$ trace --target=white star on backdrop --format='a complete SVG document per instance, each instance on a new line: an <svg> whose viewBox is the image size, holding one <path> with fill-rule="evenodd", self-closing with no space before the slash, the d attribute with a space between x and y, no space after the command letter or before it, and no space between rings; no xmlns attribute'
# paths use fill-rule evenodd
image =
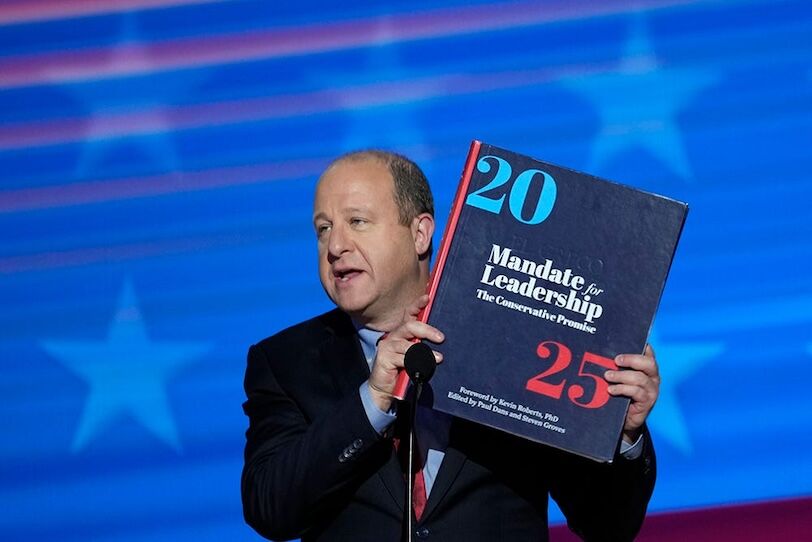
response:
<svg viewBox="0 0 812 542"><path fill-rule="evenodd" d="M317 83L331 89L336 102L348 116L344 123L346 131L341 140L341 151L346 152L369 148L400 149L414 159L430 155L430 149L425 142L425 135L416 121L419 106L411 96L405 96L399 103L392 95L382 103L378 103L379 96L368 91L369 77L382 87L381 92L395 94L400 82L405 81L410 86L410 74L404 70L393 19L386 16L376 24L376 46L366 49L363 70L355 69L348 71L344 68L327 71L321 70ZM439 82L425 82L423 92L429 95L442 95L445 90ZM352 89L363 81L357 94ZM364 80L359 80L358 71L366 75Z"/></svg>
<svg viewBox="0 0 812 542"><path fill-rule="evenodd" d="M598 171L612 156L632 147L643 148L672 169L675 174L688 181L692 175L676 118L678 113L699 91L718 80L715 74L695 69L661 68L649 41L643 16L639 13L635 18L633 31L618 70L614 73L591 75L561 81L565 86L583 95L593 103L598 110L602 124L591 151L589 171Z"/></svg>
<svg viewBox="0 0 812 542"><path fill-rule="evenodd" d="M209 349L208 345L195 342L153 342L147 336L132 286L128 281L121 292L116 312L105 341L43 341L41 346L70 370L85 381L90 388L78 429L74 435L72 450L78 452L85 448L91 440L126 415L130 415L145 428L176 451L180 451L181 445L167 396L167 387L172 377Z"/></svg>
<svg viewBox="0 0 812 542"><path fill-rule="evenodd" d="M723 342L660 342L656 334L652 334L650 341L657 357L661 379L659 398L648 420L648 425L654 433L663 438L686 455L692 454L693 446L678 398L678 389L681 384L695 375L697 371L712 358L720 354L725 348Z"/></svg>
<svg viewBox="0 0 812 542"><path fill-rule="evenodd" d="M164 78L159 87L153 86L150 90L150 95L156 95L152 103L136 104L130 99L131 87L116 91L105 85L87 81L82 84L60 84L61 88L73 95L90 111L86 116L87 125L82 136L83 142L74 175L78 178L89 177L104 159L117 149L131 152L135 150L163 171L172 172L181 170L181 163L174 143L170 136L175 131L170 116L171 98L188 94L189 90L200 77L195 71L181 79ZM123 29L115 44L111 46L107 66L113 74L117 67L126 68L129 64L148 65L151 57L148 46L142 44L133 12L121 15ZM126 121L118 117L135 112L140 109L137 116L138 126L122 126Z"/></svg>

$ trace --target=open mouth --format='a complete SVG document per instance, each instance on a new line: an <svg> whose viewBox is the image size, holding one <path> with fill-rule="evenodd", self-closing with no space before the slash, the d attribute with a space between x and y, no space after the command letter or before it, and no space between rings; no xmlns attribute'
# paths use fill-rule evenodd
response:
<svg viewBox="0 0 812 542"><path fill-rule="evenodd" d="M339 270L333 270L334 279L341 283L345 283L348 282L357 276L361 274L361 271L354 269L343 269Z"/></svg>

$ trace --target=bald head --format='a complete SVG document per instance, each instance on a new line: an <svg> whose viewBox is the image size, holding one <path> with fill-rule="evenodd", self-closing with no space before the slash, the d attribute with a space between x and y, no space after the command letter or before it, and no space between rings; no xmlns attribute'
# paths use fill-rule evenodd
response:
<svg viewBox="0 0 812 542"><path fill-rule="evenodd" d="M380 150L361 150L344 154L333 161L325 172L342 162L356 162L371 160L383 164L388 170L392 177L394 189L394 199L398 209L400 223L406 225L419 215L425 213L434 216L433 197L427 179L419 166L407 157L393 152Z"/></svg>

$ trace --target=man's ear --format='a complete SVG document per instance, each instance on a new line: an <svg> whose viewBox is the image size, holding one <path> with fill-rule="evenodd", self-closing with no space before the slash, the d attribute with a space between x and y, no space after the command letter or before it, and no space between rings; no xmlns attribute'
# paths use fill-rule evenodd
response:
<svg viewBox="0 0 812 542"><path fill-rule="evenodd" d="M412 220L411 228L413 237L415 244L416 253L421 256L427 253L430 247L435 227L435 222L433 216L428 213L422 213Z"/></svg>

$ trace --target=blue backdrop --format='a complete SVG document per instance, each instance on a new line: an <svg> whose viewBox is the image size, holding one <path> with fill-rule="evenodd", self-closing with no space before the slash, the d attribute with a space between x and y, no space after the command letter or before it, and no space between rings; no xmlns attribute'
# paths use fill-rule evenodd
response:
<svg viewBox="0 0 812 542"><path fill-rule="evenodd" d="M812 3L801 1L695 1L683 0L508 2L461 1L297 2L183 0L57 1L7 0L0 5L0 534L2 540L257 540L242 521L238 487L245 420L241 411L244 358L248 344L330 307L318 281L310 205L316 176L331 158L346 150L371 146L395 149L421 163L434 186L441 229L472 138L690 202L692 208L652 334L663 374L662 396L650 420L661 466L652 511L812 495L812 395L806 385L812 356L810 266L812 262Z"/></svg>

